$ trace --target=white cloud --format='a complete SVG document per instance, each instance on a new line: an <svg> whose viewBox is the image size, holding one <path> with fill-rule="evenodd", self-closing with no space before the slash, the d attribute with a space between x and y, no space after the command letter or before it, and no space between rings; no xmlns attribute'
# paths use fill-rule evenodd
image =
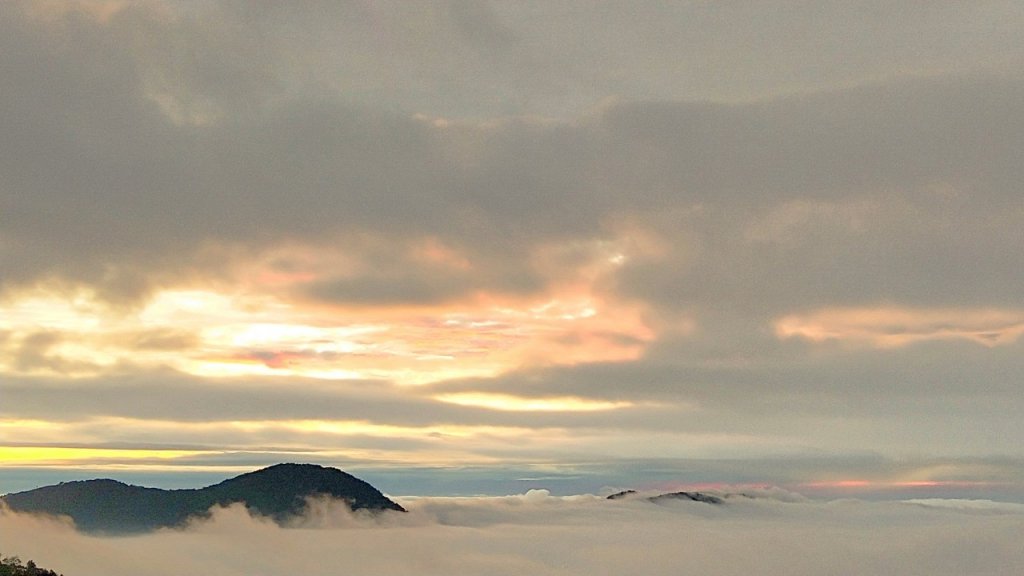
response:
<svg viewBox="0 0 1024 576"><path fill-rule="evenodd" d="M907 503L927 507L973 512L990 513L1007 513L1024 514L1024 504L1011 502L1000 502L984 499L959 499L937 498L927 498L925 499L912 499L904 501Z"/></svg>
<svg viewBox="0 0 1024 576"><path fill-rule="evenodd" d="M610 501L591 496L558 498L536 491L521 495L496 498L418 499L402 501L412 512L375 518L351 515L335 504L320 502L299 528L284 529L265 521L251 519L240 506L215 510L212 519L187 528L131 537L105 538L80 535L69 526L25 515L0 512L3 553L34 559L39 565L76 576L171 575L185 572L248 576L293 573L328 575L343 572L383 575L514 575L641 574L653 576L698 573L710 576L752 574L818 575L828 573L916 576L1019 573L1024 566L1024 551L1019 544L1024 512L1004 506L1002 514L976 514L949 508L927 508L895 502L813 501L782 502L776 499L731 499L719 506L689 501L654 504L642 500Z"/></svg>

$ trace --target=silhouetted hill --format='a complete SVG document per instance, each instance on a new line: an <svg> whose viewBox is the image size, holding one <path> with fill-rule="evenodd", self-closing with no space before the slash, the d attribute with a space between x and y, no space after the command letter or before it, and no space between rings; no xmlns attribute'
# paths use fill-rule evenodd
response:
<svg viewBox="0 0 1024 576"><path fill-rule="evenodd" d="M637 494L636 490L629 489L612 494L606 497L606 499L611 500L615 500L627 498Z"/></svg>
<svg viewBox="0 0 1024 576"><path fill-rule="evenodd" d="M307 497L320 495L345 500L353 510L383 510L406 511L371 485L340 470L309 464L280 464L242 475L202 489L166 490L134 486L107 479L68 482L4 496L3 499L11 510L70 516L80 530L117 533L145 531L181 525L190 517L204 515L212 506L244 503L252 513L269 517L281 522L302 512Z"/></svg>
<svg viewBox="0 0 1024 576"><path fill-rule="evenodd" d="M724 500L720 497L706 494L699 492L693 492L681 491L679 492L667 493L648 498L652 502L658 502L668 500L686 500L711 504L722 504Z"/></svg>
<svg viewBox="0 0 1024 576"><path fill-rule="evenodd" d="M666 493L643 497L635 490L626 490L607 496L606 499L611 500L642 498L650 502L656 503L671 500L686 500L711 504L721 504L724 502L723 497L698 492L691 492L685 491ZM727 493L724 497L730 497Z"/></svg>
<svg viewBox="0 0 1024 576"><path fill-rule="evenodd" d="M305 504L305 497L312 495L322 495L345 500L353 510L391 510L405 512L404 508L389 499L368 483L338 469L308 464L280 464L239 476L201 490L213 497L216 504L226 505L235 502L245 502L250 509L260 514L280 520L301 512Z"/></svg>

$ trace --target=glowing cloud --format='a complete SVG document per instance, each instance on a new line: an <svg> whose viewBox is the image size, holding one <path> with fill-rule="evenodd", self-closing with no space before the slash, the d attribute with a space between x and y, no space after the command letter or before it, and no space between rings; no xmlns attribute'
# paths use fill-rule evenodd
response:
<svg viewBox="0 0 1024 576"><path fill-rule="evenodd" d="M121 449L91 448L48 446L32 447L28 446L0 446L0 466L46 465L50 466L69 465L79 465L83 462L90 462L100 460L168 460L208 453L203 451L187 450Z"/></svg>
<svg viewBox="0 0 1024 576"><path fill-rule="evenodd" d="M56 293L27 293L0 304L0 329L8 334L0 343L0 371L27 374L95 375L124 366L167 366L200 376L294 375L331 379L374 378L416 384L448 378L493 375L527 364L568 364L635 359L655 334L644 324L642 308L621 304L589 294L585 286L577 286L532 300L479 296L465 302L418 308L372 309L316 306L290 301L259 292L223 293L199 289L158 291L140 310L113 310L86 291L68 295Z"/></svg>
<svg viewBox="0 0 1024 576"><path fill-rule="evenodd" d="M872 308L842 308L826 309L808 314L787 316L775 321L775 334L781 338L800 338L816 342L837 341L860 343L879 348L893 348L930 340L966 340L990 347L1014 343L1024 332L1024 311L1011 309L922 309L887 307Z"/></svg>
<svg viewBox="0 0 1024 576"><path fill-rule="evenodd" d="M618 402L600 401L571 397L527 398L504 394L486 393L454 393L434 396L438 400L458 405L479 407L496 410L507 411L550 411L583 412L612 410L632 406L631 402Z"/></svg>

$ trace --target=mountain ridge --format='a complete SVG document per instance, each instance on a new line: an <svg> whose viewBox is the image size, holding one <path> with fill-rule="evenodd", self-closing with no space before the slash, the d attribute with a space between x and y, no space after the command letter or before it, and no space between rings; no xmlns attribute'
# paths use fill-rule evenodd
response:
<svg viewBox="0 0 1024 576"><path fill-rule="evenodd" d="M323 496L344 500L352 510L367 510L373 512L406 510L368 483L338 469L311 464L283 463L240 475L203 488L169 490L131 485L112 479L99 479L71 481L6 495L0 498L13 511L69 516L78 529L86 532L133 533L184 525L190 518L206 516L211 507L243 503L252 514L268 517L281 524L302 513L308 497Z"/></svg>

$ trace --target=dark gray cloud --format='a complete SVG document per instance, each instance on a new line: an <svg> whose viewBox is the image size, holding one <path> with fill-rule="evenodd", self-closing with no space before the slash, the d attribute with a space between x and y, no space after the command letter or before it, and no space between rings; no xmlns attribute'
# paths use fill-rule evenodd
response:
<svg viewBox="0 0 1024 576"><path fill-rule="evenodd" d="M842 403L842 411L877 409L882 404L919 399L926 396L936 401L961 402L967 397L1008 396L1016 387L1015 375L1020 369L1020 343L991 349L972 342L933 342L886 350L866 348L847 350L837 346L809 354L810 345L798 343L780 345L765 337L766 346L758 354L742 357L745 341L734 348L690 346L687 339L663 342L643 361L622 363L597 363L580 366L531 369L492 378L453 380L433 385L434 390L453 392L475 390L541 396L567 395L606 400L693 401L710 406L749 407L774 402L806 407L811 413Z"/></svg>
<svg viewBox="0 0 1024 576"><path fill-rule="evenodd" d="M3 258L6 284L59 276L123 295L179 279L182 273L219 270L238 252L209 250L211 245L245 246L249 255L288 239L350 247L353 233L386 235L400 251L404 242L433 235L468 253L480 278L438 282L384 276L331 281L312 292L343 301L383 298L385 282L394 287L388 300L430 301L465 292L473 284L496 290L518 278L535 278L527 286L543 286L526 257L545 242L608 237L608 223L628 214L656 230L674 247L665 260L628 265L616 284L623 292L667 305L767 307L887 300L924 304L1016 304L1020 288L1019 223L1024 213L1015 185L1021 178L1019 133L1024 129L1021 78L976 71L890 80L745 104L624 101L587 116L547 123L523 120L443 128L412 118L410 110L386 110L334 94L277 89L279 69L269 56L244 33L287 17L271 9L226 7L209 23L187 15L173 19L142 5L101 23L72 13L54 21L38 21L12 9L4 17L4 68L16 72L5 79L4 116ZM514 42L489 28L499 26L496 14L454 3L448 16L430 16L479 33L490 42ZM205 100L213 112L178 119L166 101ZM349 6L327 20L341 27L367 25ZM906 9L905 20L915 9L939 19L952 17L945 7Z"/></svg>
<svg viewBox="0 0 1024 576"><path fill-rule="evenodd" d="M687 357L680 348L675 359L520 371L489 379L473 379L409 388L378 381L356 382L269 377L214 381L168 372L74 379L7 377L0 387L6 401L0 411L3 418L31 418L67 423L79 436L121 442L200 446L216 449L282 446L388 450L451 449L514 461L534 459L610 459L642 455L653 457L749 457L760 452L784 455L809 451L836 450L839 455L867 451L894 457L919 452L956 456L1016 454L1021 405L1018 392L1019 345L990 349L968 343L923 345L887 351L838 352L809 358L776 356L745 362ZM635 405L607 411L516 412L455 405L433 399L434 394L489 392L534 399L571 397L602 401L626 401ZM403 429L398 433L372 428L336 431L288 427L288 421L358 422ZM445 427L487 427L464 439ZM234 427L233 422L266 422L263 428Z"/></svg>
<svg viewBox="0 0 1024 576"><path fill-rule="evenodd" d="M75 420L92 416L114 416L196 422L210 421L316 418L337 420L359 419L415 425L447 420L458 420L453 413L466 410L448 405L434 406L446 417L430 413L434 402L418 398L414 393L404 394L387 382L347 381L337 382L291 378L255 378L215 382L172 372L143 372L121 376L108 376L70 380L59 378L5 378L3 385L5 401L4 415Z"/></svg>
<svg viewBox="0 0 1024 576"><path fill-rule="evenodd" d="M400 387L384 381L332 381L296 378L254 377L213 381L171 372L139 372L127 375L86 378L9 377L0 384L6 402L0 409L0 417L45 419L53 422L88 423L92 418L114 417L167 422L170 426L147 431L144 423L123 422L122 440L159 442L161 437L172 443L203 444L202 438L229 438L228 443L257 436L273 444L275 439L311 437L324 431L230 430L231 421L270 423L293 420L354 421L377 425L423 428L423 436L431 434L430 426L495 426L561 429L566 427L597 428L622 426L628 428L666 427L668 422L650 418L648 411L627 415L562 412L512 412L457 405L432 399L433 387ZM228 424L228 429L211 432L189 424ZM386 439L388 432L355 430L344 436L373 435ZM92 431L97 432L106 426L101 420ZM446 433L442 428L437 439L444 442ZM173 429L174 423L182 423L181 429ZM515 438L500 441L514 444ZM500 430L493 437L501 440Z"/></svg>
<svg viewBox="0 0 1024 576"><path fill-rule="evenodd" d="M990 349L975 343L935 342L888 350L832 348L830 352L800 344L781 345L766 337L764 346L748 353L747 341L731 346L707 347L686 339L661 344L645 360L629 363L605 363L529 370L487 379L470 379L440 383L433 387L444 392L486 391L536 398L571 396L599 400L640 402L640 408L613 413L574 416L574 425L591 422L593 426L671 430L680 433L709 433L782 439L791 446L843 446L847 451L877 450L894 456L905 451L967 455L1014 453L1020 427L1016 415L1024 407L1019 403L1020 344Z"/></svg>
<svg viewBox="0 0 1024 576"><path fill-rule="evenodd" d="M243 29L278 56L276 72L291 83L310 82L331 87L347 99L445 116L491 117L527 114L570 116L607 98L679 100L751 100L782 93L850 84L907 73L940 73L984 67L1002 69L1014 66L1024 54L1016 33L1023 16L1018 6L1008 0L987 0L966 4L948 0L933 2L868 0L855 2L784 1L769 3L710 4L701 2L671 3L654 0L618 6L613 2L585 3L540 1L515 3L446 1L422 5L371 4L358 2L298 2L288 11L265 2L201 3L202 20Z"/></svg>

